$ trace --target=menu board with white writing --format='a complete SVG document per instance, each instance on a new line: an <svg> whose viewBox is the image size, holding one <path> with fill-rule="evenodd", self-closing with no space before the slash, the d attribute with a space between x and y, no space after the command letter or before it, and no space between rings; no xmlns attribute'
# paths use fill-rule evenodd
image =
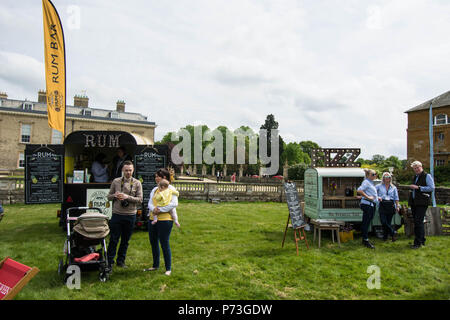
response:
<svg viewBox="0 0 450 320"><path fill-rule="evenodd" d="M295 183L285 183L284 185L287 203L290 215L293 229L295 229L305 225L304 217L303 214L299 199L298 192L297 188Z"/></svg>
<svg viewBox="0 0 450 320"><path fill-rule="evenodd" d="M42 146L31 145L26 147L25 156L25 203L29 204L46 203L61 203L62 199L63 181L63 166L64 164L63 149L60 145Z"/></svg>
<svg viewBox="0 0 450 320"><path fill-rule="evenodd" d="M167 158L165 154L160 154L157 149L152 149L148 148L140 153L135 155L135 177L141 181L143 189L143 207L146 208L149 200L149 196L151 191L156 186L155 177L155 173L160 169L166 167L167 163Z"/></svg>

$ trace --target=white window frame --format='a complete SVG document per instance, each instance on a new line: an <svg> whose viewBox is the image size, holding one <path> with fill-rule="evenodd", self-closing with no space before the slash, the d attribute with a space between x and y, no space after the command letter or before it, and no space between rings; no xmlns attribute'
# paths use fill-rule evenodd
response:
<svg viewBox="0 0 450 320"><path fill-rule="evenodd" d="M20 142L23 143L31 143L32 128L32 124L22 123L21 122L20 135ZM27 135L22 134L24 133L23 128L24 130L24 126L29 126L29 138L25 140L29 140L28 141L24 141L24 136L25 138Z"/></svg>
<svg viewBox="0 0 450 320"><path fill-rule="evenodd" d="M25 168L25 154L21 152L20 151L18 159L17 168ZM23 162L23 166L21 166L21 161Z"/></svg>
<svg viewBox="0 0 450 320"><path fill-rule="evenodd" d="M22 106L23 110L25 110L32 111L34 107L33 103L29 102L23 102Z"/></svg>
<svg viewBox="0 0 450 320"><path fill-rule="evenodd" d="M448 118L447 114L437 114L434 118L434 125L443 125L448 124ZM440 116L444 116L443 120L445 121L442 123L438 123L438 117ZM442 121L441 118L440 121Z"/></svg>
<svg viewBox="0 0 450 320"><path fill-rule="evenodd" d="M111 111L110 114L110 118L115 119L119 119L119 113L115 111Z"/></svg>
<svg viewBox="0 0 450 320"><path fill-rule="evenodd" d="M51 144L61 144L62 142L62 132L54 129L52 127L51 140Z"/></svg>

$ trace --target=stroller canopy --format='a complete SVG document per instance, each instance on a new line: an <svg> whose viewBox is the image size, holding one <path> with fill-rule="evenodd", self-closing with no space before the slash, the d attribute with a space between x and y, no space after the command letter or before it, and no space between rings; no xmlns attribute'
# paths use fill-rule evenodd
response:
<svg viewBox="0 0 450 320"><path fill-rule="evenodd" d="M100 239L104 238L109 234L108 217L100 213L88 213L88 212L79 216L76 222L74 227L74 231L88 238L93 239Z"/></svg>

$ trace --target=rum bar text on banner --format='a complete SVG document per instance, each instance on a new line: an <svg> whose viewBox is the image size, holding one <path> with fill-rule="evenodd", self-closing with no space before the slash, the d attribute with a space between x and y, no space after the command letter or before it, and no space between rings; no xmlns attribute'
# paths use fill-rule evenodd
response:
<svg viewBox="0 0 450 320"><path fill-rule="evenodd" d="M65 63L65 51L63 29L57 12L50 0L42 0L43 8L44 40L44 54L46 77L47 109L48 117L48 123L50 127L61 132L63 137L65 136L66 92Z"/></svg>

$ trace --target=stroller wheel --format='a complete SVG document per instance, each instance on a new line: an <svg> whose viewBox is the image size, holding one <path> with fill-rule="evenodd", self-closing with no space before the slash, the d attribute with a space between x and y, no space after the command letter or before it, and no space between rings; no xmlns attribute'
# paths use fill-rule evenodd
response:
<svg viewBox="0 0 450 320"><path fill-rule="evenodd" d="M99 280L102 282L106 282L109 278L109 273L105 271L104 271L100 273L99 276Z"/></svg>
<svg viewBox="0 0 450 320"><path fill-rule="evenodd" d="M63 259L61 259L59 260L58 269L58 275L62 276L63 274L64 272L65 274Z"/></svg>
<svg viewBox="0 0 450 320"><path fill-rule="evenodd" d="M61 259L59 260L58 269L58 274L61 279L61 281L65 284L67 280L67 279L70 275L71 274L67 274L67 265L64 264L63 259Z"/></svg>

